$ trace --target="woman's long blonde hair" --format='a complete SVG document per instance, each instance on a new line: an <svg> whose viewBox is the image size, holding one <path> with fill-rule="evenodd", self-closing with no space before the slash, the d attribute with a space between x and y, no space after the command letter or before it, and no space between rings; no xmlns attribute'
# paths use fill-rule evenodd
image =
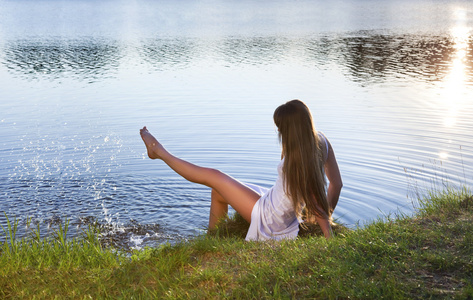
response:
<svg viewBox="0 0 473 300"><path fill-rule="evenodd" d="M330 217L331 211L326 195L326 182L323 168L324 160L319 137L313 123L312 116L308 107L301 100L292 100L276 108L273 117L279 132L279 138L282 145L282 154L284 158L283 169L286 192L292 200L295 212L299 214L305 206L308 216L313 215L324 218Z"/></svg>

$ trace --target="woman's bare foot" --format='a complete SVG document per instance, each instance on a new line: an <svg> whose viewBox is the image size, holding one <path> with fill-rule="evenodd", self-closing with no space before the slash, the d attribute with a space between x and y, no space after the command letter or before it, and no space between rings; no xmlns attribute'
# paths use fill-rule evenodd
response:
<svg viewBox="0 0 473 300"><path fill-rule="evenodd" d="M148 154L149 158L154 159L159 159L161 158L159 154L164 149L163 147L151 133L147 130L146 126L141 129L140 128L140 133L141 137L144 142L147 149Z"/></svg>

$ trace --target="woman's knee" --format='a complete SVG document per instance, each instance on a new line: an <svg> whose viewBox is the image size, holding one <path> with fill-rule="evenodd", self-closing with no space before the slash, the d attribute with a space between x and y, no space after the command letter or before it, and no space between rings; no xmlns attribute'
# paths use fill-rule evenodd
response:
<svg viewBox="0 0 473 300"><path fill-rule="evenodd" d="M212 190L215 190L216 185L223 180L224 180L229 176L217 169L210 168L206 168L203 180L203 184L212 188Z"/></svg>
<svg viewBox="0 0 473 300"><path fill-rule="evenodd" d="M211 190L211 200L213 201L224 202L224 198L213 188Z"/></svg>

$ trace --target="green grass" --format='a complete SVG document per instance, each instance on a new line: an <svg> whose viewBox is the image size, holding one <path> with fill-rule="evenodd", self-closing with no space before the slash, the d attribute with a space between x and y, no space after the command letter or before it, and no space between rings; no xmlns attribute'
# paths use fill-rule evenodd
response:
<svg viewBox="0 0 473 300"><path fill-rule="evenodd" d="M7 239L0 249L0 298L48 298L90 298L132 299L148 298L169 299L183 298L202 299L228 298L243 299L299 299L303 298L342 299L446 299L473 299L473 198L468 191L449 191L432 195L421 201L416 216L399 216L377 221L356 230L340 229L336 237L329 241L318 235L308 234L298 240L278 242L244 242L241 233L231 234L232 225L223 225L212 235L200 236L188 242L137 251L127 255L111 248L102 247L94 230L90 229L80 238L64 239L67 223L53 238L41 239L33 234L29 238L15 239L15 222L3 229Z"/></svg>

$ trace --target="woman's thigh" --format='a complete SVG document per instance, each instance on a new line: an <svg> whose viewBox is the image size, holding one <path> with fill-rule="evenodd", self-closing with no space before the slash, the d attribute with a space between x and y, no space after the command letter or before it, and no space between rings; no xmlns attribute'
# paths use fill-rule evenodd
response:
<svg viewBox="0 0 473 300"><path fill-rule="evenodd" d="M250 188L239 181L224 173L218 170L212 169L207 169L206 180L206 185L214 189L222 196L226 203L233 207L244 219L251 221L251 213L255 204L261 196Z"/></svg>

